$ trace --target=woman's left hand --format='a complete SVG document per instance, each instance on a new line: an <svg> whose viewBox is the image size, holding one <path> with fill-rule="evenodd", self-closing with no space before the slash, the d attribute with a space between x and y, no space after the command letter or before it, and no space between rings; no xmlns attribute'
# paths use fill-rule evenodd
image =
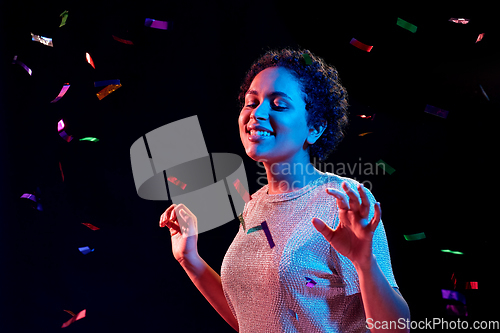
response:
<svg viewBox="0 0 500 333"><path fill-rule="evenodd" d="M372 258L372 241L374 233L381 219L381 212L380 203L375 203L375 210L373 218L369 221L370 202L366 193L364 186L360 184L357 187L358 191L352 189L343 181L342 186L345 192L329 188L325 191L336 198L339 211L339 225L334 230L327 225L319 218L313 218L312 222L315 227L335 249L338 252L352 261L354 265L363 265L370 262Z"/></svg>

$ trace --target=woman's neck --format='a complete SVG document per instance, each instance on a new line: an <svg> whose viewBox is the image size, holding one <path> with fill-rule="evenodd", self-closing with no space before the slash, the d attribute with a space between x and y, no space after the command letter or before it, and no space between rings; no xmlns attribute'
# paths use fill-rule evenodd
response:
<svg viewBox="0 0 500 333"><path fill-rule="evenodd" d="M321 177L324 173L316 169L309 161L305 162L296 162L292 163L288 162L276 163L268 164L270 163L263 163L266 170L267 178L269 187L268 194L274 194L285 193L294 191L306 186L308 183Z"/></svg>

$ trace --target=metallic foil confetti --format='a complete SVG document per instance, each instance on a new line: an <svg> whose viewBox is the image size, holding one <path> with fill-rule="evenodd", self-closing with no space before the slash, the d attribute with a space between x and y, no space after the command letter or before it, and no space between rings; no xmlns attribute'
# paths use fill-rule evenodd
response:
<svg viewBox="0 0 500 333"><path fill-rule="evenodd" d="M317 283L312 279L307 277L304 278L307 280L306 286L310 287L310 288L314 287Z"/></svg>
<svg viewBox="0 0 500 333"><path fill-rule="evenodd" d="M482 93L489 102L490 100L488 96L485 91L481 85L479 85L480 88Z"/></svg>
<svg viewBox="0 0 500 333"><path fill-rule="evenodd" d="M456 23L466 24L469 23L470 20L469 19L461 18L450 18L448 21Z"/></svg>
<svg viewBox="0 0 500 333"><path fill-rule="evenodd" d="M467 282L466 283L465 289L478 289L478 282L469 281Z"/></svg>
<svg viewBox="0 0 500 333"><path fill-rule="evenodd" d="M119 79L116 79L112 80L108 80L98 81L94 82L94 87L106 86L111 85L119 85L121 84Z"/></svg>
<svg viewBox="0 0 500 333"><path fill-rule="evenodd" d="M133 45L133 42L131 41L120 38L113 35L111 36L117 41L125 44L132 45Z"/></svg>
<svg viewBox="0 0 500 333"><path fill-rule="evenodd" d="M464 304L466 303L466 300L464 295L456 291L450 290L442 289L442 297L443 299L447 299L456 300Z"/></svg>
<svg viewBox="0 0 500 333"><path fill-rule="evenodd" d="M17 60L17 55L15 55L13 59L13 64L17 64L24 68L28 73L31 77L32 73L32 70L27 66L23 63L21 61Z"/></svg>
<svg viewBox="0 0 500 333"><path fill-rule="evenodd" d="M70 142L73 138L72 136L68 135L65 131L61 131L60 133L59 131L59 134L65 141Z"/></svg>
<svg viewBox="0 0 500 333"><path fill-rule="evenodd" d="M82 223L82 224L95 231L96 230L98 230L101 229L89 223Z"/></svg>
<svg viewBox="0 0 500 333"><path fill-rule="evenodd" d="M60 14L60 17L62 17L62 19L61 23L59 27L65 26L68 15L68 11L66 9L64 12Z"/></svg>
<svg viewBox="0 0 500 333"><path fill-rule="evenodd" d="M58 126L57 130L58 128L58 132L62 131L64 129L65 125L63 119L61 119L58 123L57 127Z"/></svg>
<svg viewBox="0 0 500 333"><path fill-rule="evenodd" d="M60 100L65 94L69 88L70 86L67 82L66 85L65 83L61 89L61 90L56 98L49 103L54 103Z"/></svg>
<svg viewBox="0 0 500 333"><path fill-rule="evenodd" d="M452 254L463 255L463 253L458 251L454 251L447 249L442 249L441 252L450 253Z"/></svg>
<svg viewBox="0 0 500 333"><path fill-rule="evenodd" d="M393 168L381 159L380 160L376 162L376 166L381 167L384 171L385 172L389 173L389 175L393 175L391 174L395 172L395 169Z"/></svg>
<svg viewBox="0 0 500 333"><path fill-rule="evenodd" d="M81 141L85 141L98 142L99 140L99 139L92 137L85 137L78 140Z"/></svg>
<svg viewBox="0 0 500 333"><path fill-rule="evenodd" d="M89 64L95 69L95 66L93 60L88 52L87 54L86 52L86 59Z"/></svg>
<svg viewBox="0 0 500 333"><path fill-rule="evenodd" d="M48 46L53 47L53 43L51 38L43 37L44 36L35 35L32 33L31 32L32 40L32 41L36 41L44 45Z"/></svg>
<svg viewBox="0 0 500 333"><path fill-rule="evenodd" d="M262 229L263 229L270 246L272 249L275 245L275 244L273 240L269 229L266 221L265 221L260 225L262 225Z"/></svg>
<svg viewBox="0 0 500 333"><path fill-rule="evenodd" d="M64 183L64 174L62 168L61 162L59 162L59 166L61 174L62 180Z"/></svg>
<svg viewBox="0 0 500 333"><path fill-rule="evenodd" d="M262 228L263 230L262 225L258 225L258 226L251 228L247 231L247 234L251 233L255 231L262 230Z"/></svg>
<svg viewBox="0 0 500 333"><path fill-rule="evenodd" d="M36 202L36 198L35 195L27 193L23 194L20 198L25 198L33 201Z"/></svg>
<svg viewBox="0 0 500 333"><path fill-rule="evenodd" d="M96 94L100 101L101 100L122 86L121 84L117 85L110 85L106 87L100 91Z"/></svg>
<svg viewBox="0 0 500 333"><path fill-rule="evenodd" d="M165 21L153 20L155 19L146 18L145 22L145 26L158 29L167 30L168 24L169 23Z"/></svg>
<svg viewBox="0 0 500 333"><path fill-rule="evenodd" d="M361 42L360 42L354 38L353 37L349 43L356 47L367 52L370 52L373 47L365 44Z"/></svg>
<svg viewBox="0 0 500 333"><path fill-rule="evenodd" d="M94 249L90 249L87 245L86 247L82 247L78 248L80 252L84 254L84 255L94 251Z"/></svg>
<svg viewBox="0 0 500 333"><path fill-rule="evenodd" d="M438 108L431 105L426 105L424 112L438 116L442 118L446 118L448 114L448 111L443 109Z"/></svg>
<svg viewBox="0 0 500 333"><path fill-rule="evenodd" d="M365 135L373 133L374 132L364 132L366 133L362 133L357 136L365 136Z"/></svg>
<svg viewBox="0 0 500 333"><path fill-rule="evenodd" d="M456 289L457 280L453 271L451 279L452 280L454 285L454 289Z"/></svg>
<svg viewBox="0 0 500 333"><path fill-rule="evenodd" d="M312 60L309 54L305 53L301 55L303 56L301 57L303 57L306 64L307 65L308 65L312 64Z"/></svg>
<svg viewBox="0 0 500 333"><path fill-rule="evenodd" d="M241 183L239 179L236 179L233 183L233 185L244 201L247 203L251 200L251 197L248 192L244 187L242 183Z"/></svg>
<svg viewBox="0 0 500 333"><path fill-rule="evenodd" d="M396 24L401 27L414 33L417 31L417 26L414 25L400 18L397 18L397 20Z"/></svg>
<svg viewBox="0 0 500 333"><path fill-rule="evenodd" d="M480 33L482 34L479 34L475 43L476 43L482 40L484 36L484 33Z"/></svg>
<svg viewBox="0 0 500 333"><path fill-rule="evenodd" d="M241 213L239 216L238 214L238 218L245 232L246 229L245 228L245 222L243 217Z"/></svg>
<svg viewBox="0 0 500 333"><path fill-rule="evenodd" d="M424 232L419 233L407 235L404 235L404 237L407 241L411 241L425 239L426 237Z"/></svg>
<svg viewBox="0 0 500 333"><path fill-rule="evenodd" d="M68 326L76 321L81 319L85 317L86 315L86 309L85 309L81 311L76 315L74 316L69 320L64 323L61 328L64 328Z"/></svg>
<svg viewBox="0 0 500 333"><path fill-rule="evenodd" d="M175 177L168 177L167 180L171 182L175 185L180 187L180 188L184 190L186 188L187 184L184 183L179 180Z"/></svg>

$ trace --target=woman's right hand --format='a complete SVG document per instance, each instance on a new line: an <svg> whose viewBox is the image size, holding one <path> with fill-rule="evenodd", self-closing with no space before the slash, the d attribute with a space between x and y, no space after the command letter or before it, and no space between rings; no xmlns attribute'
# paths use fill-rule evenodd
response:
<svg viewBox="0 0 500 333"><path fill-rule="evenodd" d="M197 247L198 230L197 225L197 217L183 204L173 204L161 215L159 225L161 227L168 227L171 235L172 251L176 260L180 263L185 260L189 260L194 257L198 256Z"/></svg>

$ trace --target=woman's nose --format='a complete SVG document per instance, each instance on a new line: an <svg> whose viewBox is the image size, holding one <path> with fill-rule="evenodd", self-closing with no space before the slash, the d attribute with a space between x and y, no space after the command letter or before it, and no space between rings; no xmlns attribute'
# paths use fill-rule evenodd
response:
<svg viewBox="0 0 500 333"><path fill-rule="evenodd" d="M268 108L265 107L265 105L261 104L258 106L252 111L251 116L252 118L252 115L255 119L262 120L267 120L269 116L269 112Z"/></svg>

